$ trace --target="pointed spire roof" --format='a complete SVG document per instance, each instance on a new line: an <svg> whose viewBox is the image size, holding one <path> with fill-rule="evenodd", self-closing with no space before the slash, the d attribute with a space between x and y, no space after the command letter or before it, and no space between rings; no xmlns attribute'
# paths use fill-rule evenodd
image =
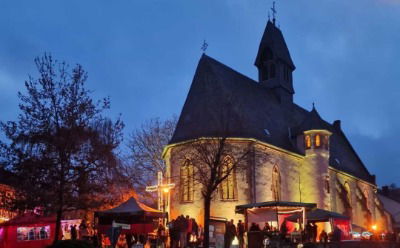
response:
<svg viewBox="0 0 400 248"><path fill-rule="evenodd" d="M313 103L313 107L312 109L306 116L301 124L294 130L294 134L297 135L309 130L325 130L330 131L332 128L332 126L321 118Z"/></svg>
<svg viewBox="0 0 400 248"><path fill-rule="evenodd" d="M288 65L294 70L295 66L291 58L289 51L282 33L280 29L275 26L271 21L268 21L262 38L260 44L257 56L255 62L255 66L260 66L262 62L262 57L267 47L271 49L275 57L283 61Z"/></svg>

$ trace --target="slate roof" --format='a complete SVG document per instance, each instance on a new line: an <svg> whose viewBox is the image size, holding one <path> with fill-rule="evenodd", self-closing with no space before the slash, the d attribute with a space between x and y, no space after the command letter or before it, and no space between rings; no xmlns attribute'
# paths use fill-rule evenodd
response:
<svg viewBox="0 0 400 248"><path fill-rule="evenodd" d="M274 52L274 56L283 61L288 65L294 70L295 66L291 58L290 53L287 46L282 33L280 29L275 26L272 22L268 21L263 35L260 44L257 56L255 61L255 65L258 66L262 63L262 55L267 47L268 47Z"/></svg>
<svg viewBox="0 0 400 248"><path fill-rule="evenodd" d="M288 104L281 104L273 90L267 88L210 57L203 54L200 60L186 100L183 107L176 129L170 143L171 144L201 137L224 137L253 138L273 145L295 153L302 154L297 148L293 134L308 125L321 127L332 132L330 143L330 165L337 169L355 176L371 183L375 183L374 176L370 175L355 151L340 128L335 127L321 118L316 110L308 111L293 103Z"/></svg>
<svg viewBox="0 0 400 248"><path fill-rule="evenodd" d="M328 130L328 131L332 129L332 126L327 122L323 120L317 111L314 106L313 106L312 110L308 113L306 115L301 124L293 129L292 134L295 135L301 134L305 131L310 130Z"/></svg>

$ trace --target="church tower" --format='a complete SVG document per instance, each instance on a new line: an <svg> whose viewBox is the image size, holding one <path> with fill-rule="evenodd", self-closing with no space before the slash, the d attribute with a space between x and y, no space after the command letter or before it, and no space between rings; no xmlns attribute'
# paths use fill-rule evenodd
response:
<svg viewBox="0 0 400 248"><path fill-rule="evenodd" d="M294 94L292 73L295 69L295 66L292 60L281 30L275 25L275 18L272 22L268 20L268 22L261 40L257 56L255 62L255 66L258 68L259 82L266 87L271 89L275 92L281 103L293 103L293 94Z"/></svg>
<svg viewBox="0 0 400 248"><path fill-rule="evenodd" d="M305 156L301 168L300 176L303 180L301 181L303 200L310 202L315 202L319 208L326 209L331 209L330 200L330 190L329 165L330 137L332 134L332 129L330 125L321 118L314 106L313 106L312 110L307 114L303 122L294 130L297 137L297 142L299 151L303 152ZM315 180L306 180L311 174Z"/></svg>

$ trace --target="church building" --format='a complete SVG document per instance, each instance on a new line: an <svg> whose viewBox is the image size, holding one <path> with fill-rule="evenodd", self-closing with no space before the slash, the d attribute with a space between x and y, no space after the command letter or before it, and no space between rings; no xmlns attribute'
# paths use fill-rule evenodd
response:
<svg viewBox="0 0 400 248"><path fill-rule="evenodd" d="M251 141L253 145L253 158L247 160L247 170L233 173L220 187L214 197L211 206L211 216L225 219L244 220L243 215L235 213L235 206L259 202L278 201L314 203L320 208L348 216L353 226L368 230L373 225L377 225L382 230L387 230L390 221L378 197L375 176L371 175L342 130L340 119L331 123L324 120L314 106L308 110L296 104L292 99L295 92L293 73L296 68L291 56L280 28L275 25L275 21L268 21L256 55L254 64L258 70L258 81L248 77L207 55L203 54L199 62L189 91L172 138L164 153L167 166L167 176L169 183L175 183L176 188L170 191L169 204L170 219L174 219L182 214L196 218L201 224L204 214L203 201L200 187L190 182L194 172L184 153L184 148L199 139L219 137L224 133L232 144L239 147ZM221 130L227 125L220 125L217 118L224 118L224 122L229 124L229 129ZM231 159L235 159L234 150Z"/></svg>

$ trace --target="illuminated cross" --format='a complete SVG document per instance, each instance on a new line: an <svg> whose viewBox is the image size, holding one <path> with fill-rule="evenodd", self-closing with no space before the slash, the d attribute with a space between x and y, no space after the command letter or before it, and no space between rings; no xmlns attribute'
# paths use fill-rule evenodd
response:
<svg viewBox="0 0 400 248"><path fill-rule="evenodd" d="M163 175L161 171L160 170L157 174L157 185L147 186L146 189L147 192L153 192L157 191L158 195L158 210L166 212L165 211L165 203L163 193L169 193L170 189L174 188L175 186L175 184L163 184Z"/></svg>
<svg viewBox="0 0 400 248"><path fill-rule="evenodd" d="M208 47L208 42L207 44L206 40L204 40L202 45L201 50L203 50L204 54L205 52L206 51Z"/></svg>
<svg viewBox="0 0 400 248"><path fill-rule="evenodd" d="M275 3L275 1L273 1L273 7L271 8L273 19L273 23L275 24L277 10L276 12Z"/></svg>

